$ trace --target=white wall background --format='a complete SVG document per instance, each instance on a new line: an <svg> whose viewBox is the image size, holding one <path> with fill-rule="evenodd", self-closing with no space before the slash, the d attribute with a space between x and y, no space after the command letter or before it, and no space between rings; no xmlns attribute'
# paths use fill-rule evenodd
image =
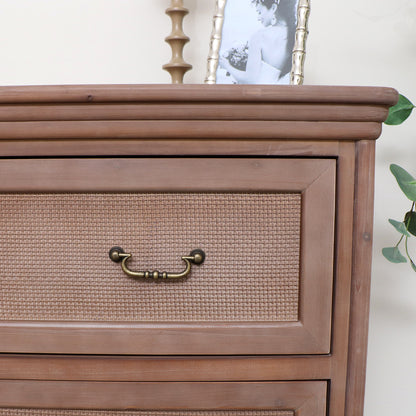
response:
<svg viewBox="0 0 416 416"><path fill-rule="evenodd" d="M119 83L170 83L170 76L160 67L170 59L170 50L163 38L170 33L170 19L163 13L170 0L0 0L0 85ZM416 275L408 265L390 265L380 254L381 247L395 244L398 237L386 218L401 219L402 213L411 206L401 193L388 169L389 163L398 163L416 175L416 111L414 117L401 127L385 127L377 149L374 253L367 385L365 416L389 416L397 414L414 414L416 352ZM393 86L416 103L416 0L312 0L312 7L305 73L305 84ZM194 70L186 75L186 83L203 83L215 0L184 0L191 13L185 20L185 31L191 38L191 43L185 47L185 59L194 65ZM413 247L416 256L416 243Z"/></svg>

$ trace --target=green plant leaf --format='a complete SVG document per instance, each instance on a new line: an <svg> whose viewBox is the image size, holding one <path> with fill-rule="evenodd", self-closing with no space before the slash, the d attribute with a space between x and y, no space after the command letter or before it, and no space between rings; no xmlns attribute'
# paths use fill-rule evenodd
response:
<svg viewBox="0 0 416 416"><path fill-rule="evenodd" d="M389 223L400 233L406 236L410 237L410 234L409 234L405 224L404 222L400 222L392 219L388 219Z"/></svg>
<svg viewBox="0 0 416 416"><path fill-rule="evenodd" d="M391 125L398 125L402 123L409 117L412 112L413 108L415 107L411 101L404 96L400 94L398 102L395 106L390 107L388 116L384 124Z"/></svg>
<svg viewBox="0 0 416 416"><path fill-rule="evenodd" d="M410 211L406 213L404 221L406 228L412 235L416 236L416 212L412 211Z"/></svg>
<svg viewBox="0 0 416 416"><path fill-rule="evenodd" d="M412 268L416 273L416 265L415 264L411 259L410 262Z"/></svg>
<svg viewBox="0 0 416 416"><path fill-rule="evenodd" d="M409 200L416 201L416 184L413 184L416 180L413 176L409 174L406 170L395 164L391 164L390 169L392 173L395 177L401 189Z"/></svg>
<svg viewBox="0 0 416 416"><path fill-rule="evenodd" d="M407 261L405 257L401 254L398 248L399 247L387 247L382 249L382 253L384 257L388 260L393 263L406 263Z"/></svg>

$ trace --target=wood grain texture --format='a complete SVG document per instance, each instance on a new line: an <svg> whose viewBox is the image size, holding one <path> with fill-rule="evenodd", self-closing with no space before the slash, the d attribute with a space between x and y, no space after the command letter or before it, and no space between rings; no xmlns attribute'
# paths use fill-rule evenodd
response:
<svg viewBox="0 0 416 416"><path fill-rule="evenodd" d="M118 381L228 381L321 380L330 379L332 375L332 356L328 356L234 356L167 357L143 356L109 356L39 355L7 354L0 357L0 379L53 380Z"/></svg>
<svg viewBox="0 0 416 416"><path fill-rule="evenodd" d="M5 159L0 161L0 176L9 179L0 183L0 192L207 192L211 191L220 192L303 192L316 181L322 183L335 173L334 169L335 163L333 159L318 159L314 160L302 159L234 158L202 158L97 158ZM328 191L333 186L329 183Z"/></svg>
<svg viewBox="0 0 416 416"><path fill-rule="evenodd" d="M244 345L249 337L256 340L250 351L240 350L241 354L255 352L256 356L220 355L236 353L228 348L224 336L230 328L208 324L198 339L203 348L189 349L205 356L154 356L109 355L135 352L126 345L141 345L150 353L170 354L183 350L164 339L178 339L185 346L198 328L185 325L148 327L139 325L49 322L4 322L0 339L6 350L28 352L29 354L0 354L0 406L46 405L57 406L80 404L91 406L136 404L143 391L154 404L165 405L159 399L164 391L166 407L180 407L180 398L169 399L170 390L165 386L181 386L181 397L189 395L191 403L239 404L232 401L242 394L248 408L259 402L281 406L297 395L295 416L361 416L363 407L368 316L374 157L374 141L379 135L389 107L397 102L398 94L394 89L372 87L172 85L92 85L84 86L0 87L0 157L5 158L26 158L26 168L16 160L0 172L1 178L13 172L13 185L1 180L2 191L81 189L93 192L101 174L108 184L101 189L115 189L116 183L107 172L117 168L126 178L131 171L149 178L148 190L158 188L156 177L168 183L165 189L172 189L170 174L158 174L147 164L137 171L128 160L136 156L157 156L163 164L173 157L192 157L190 166L206 168L204 156L217 158L218 175L233 175L235 158L248 159L236 182L241 190L266 189L273 189L268 178L272 175L287 177L284 172L250 166L250 159L287 158L286 174L294 178L295 188L308 195L308 186L299 177L295 159L330 158L336 165L336 217L330 219L328 227L335 229L332 257L322 256L323 270L332 269L331 281L322 291L322 298L332 302L311 315L301 307L301 322L288 323L279 329L284 336L272 339L270 326L260 323L254 327L243 323L235 327L234 343ZM186 179L176 189L213 189L212 176L197 175L197 180ZM98 163L87 161L90 167L65 160L75 156L104 159ZM306 342L297 336L312 321L317 331ZM264 355L280 351L269 346L277 339L290 355ZM249 389L241 388L241 381L264 391L251 400ZM58 165L73 177L69 180L60 175L50 180ZM286 385L277 396L275 386L270 396L261 385ZM76 351L84 355L46 355L48 351ZM316 387L304 395L297 379ZM305 354L305 346L319 345L318 355ZM302 247L319 245L320 239L310 238ZM174 168L184 176L188 169L179 163ZM121 181L123 189L138 189L126 180ZM156 332L162 344L147 342ZM322 290L308 287L315 300ZM219 186L226 192L233 190L224 181ZM221 389L231 381L225 400ZM294 188L288 180L281 182L284 189ZM49 160L42 167L32 157ZM321 235L313 226L307 234ZM122 343L118 341L119 330L125 333ZM124 163L112 163L121 156ZM310 180L319 182L319 176L312 176ZM325 328L329 321L331 338ZM272 383L284 379L290 383ZM90 351L106 354L93 356ZM213 342L212 334L221 342ZM105 398L97 405L97 397ZM262 172L261 178L252 172ZM311 269L305 263L302 270Z"/></svg>
<svg viewBox="0 0 416 416"><path fill-rule="evenodd" d="M0 349L6 352L128 354L298 354L329 353L331 317L333 268L332 264L335 193L335 161L331 159L296 160L278 159L183 159L179 158L163 159L18 159L0 161L0 176L9 179L0 183L0 191L27 192L96 192L100 191L157 192L189 191L302 192L302 211L300 297L300 320L292 322L225 322L221 323L205 322L196 323L132 322L109 323L89 322L34 322L4 321L0 323ZM317 237L320 242L318 246L315 242Z"/></svg>
<svg viewBox="0 0 416 416"><path fill-rule="evenodd" d="M333 317L331 355L331 380L329 406L329 414L342 415L344 411L345 401L346 376L348 365L348 345L349 325L351 273L352 262L351 257L353 221L354 187L353 179L355 171L355 148L354 143L341 143L337 163L337 182L336 229L334 282Z"/></svg>
<svg viewBox="0 0 416 416"><path fill-rule="evenodd" d="M295 412L283 410L249 410L125 410L97 410L75 409L48 409L0 408L0 415L3 416L295 416Z"/></svg>
<svg viewBox="0 0 416 416"><path fill-rule="evenodd" d="M248 139L243 141L227 140L176 140L171 139L137 140L25 140L13 141L5 140L0 143L0 157L20 157L29 155L33 157L62 156L175 156L179 154L189 156L193 155L218 156L256 156L325 157L332 157L338 154L339 142L333 141L318 142L264 140Z"/></svg>
<svg viewBox="0 0 416 416"><path fill-rule="evenodd" d="M294 410L297 416L325 416L326 406L326 382L321 381L303 382L269 382L265 383L251 382L194 383L176 382L163 383L135 382L122 383L112 382L99 383L95 382L45 381L19 381L5 380L0 382L0 407L9 407L57 408L70 409L171 410L189 409L200 410L235 409L233 410L261 409Z"/></svg>
<svg viewBox="0 0 416 416"><path fill-rule="evenodd" d="M191 138L220 139L270 139L341 140L376 139L380 133L380 122L386 118L388 107L397 100L397 92L391 89L375 88L272 86L244 86L238 89L231 86L188 85L177 88L171 86L99 86L2 87L0 91L0 140L57 139L158 139L165 138L176 139Z"/></svg>
<svg viewBox="0 0 416 416"><path fill-rule="evenodd" d="M372 243L374 199L374 179L375 147L373 142L361 141L356 146L356 162L354 212L354 243L352 257L351 312L348 356L349 360L345 416L351 416L362 414L364 406L364 397L366 373L367 347L370 299Z"/></svg>
<svg viewBox="0 0 416 416"><path fill-rule="evenodd" d="M138 120L112 121L54 121L0 122L0 140L57 139L174 139L251 139L255 137L262 139L337 140L377 139L381 132L381 126L378 122L298 121L271 121L267 123L258 120L242 121L230 121L218 120L214 123L206 120L189 120L185 122L176 120Z"/></svg>
<svg viewBox="0 0 416 416"><path fill-rule="evenodd" d="M186 101L195 102L249 102L314 103L367 104L387 106L394 105L398 99L398 92L391 88L367 87L333 86L263 86L251 85L239 86L217 85L77 85L67 86L30 86L20 87L10 86L0 88L0 103L8 104L15 103L68 103L73 102L89 103L106 102L182 102Z"/></svg>
<svg viewBox="0 0 416 416"><path fill-rule="evenodd" d="M378 105L360 105L358 112L356 106L344 104L317 104L313 105L293 103L286 104L276 103L257 104L247 103L217 103L213 105L209 103L165 103L118 103L71 104L15 105L0 105L0 122L21 121L47 121L102 120L236 120L254 120L259 119L273 121L356 121L376 122L387 117L388 108Z"/></svg>

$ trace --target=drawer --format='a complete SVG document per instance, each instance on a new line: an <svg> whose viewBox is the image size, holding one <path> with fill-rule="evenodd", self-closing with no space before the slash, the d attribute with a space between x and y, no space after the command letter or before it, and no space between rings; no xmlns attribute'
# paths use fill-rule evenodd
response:
<svg viewBox="0 0 416 416"><path fill-rule="evenodd" d="M110 383L56 382L0 381L0 416L151 416L324 416L326 412L327 383L322 381L304 382L259 382L185 383L181 382L163 383Z"/></svg>
<svg viewBox="0 0 416 416"><path fill-rule="evenodd" d="M11 353L116 354L175 354L324 354L330 352L332 295L336 159L243 158L50 158L46 159L0 159L0 217L1 251L10 254L1 256L0 351ZM108 253L113 246L119 246L133 255L125 264L133 271L181 272L186 266L182 258L195 249L202 249L207 257L201 265L192 265L190 275L181 279L134 279L124 273L119 263L111 262Z"/></svg>

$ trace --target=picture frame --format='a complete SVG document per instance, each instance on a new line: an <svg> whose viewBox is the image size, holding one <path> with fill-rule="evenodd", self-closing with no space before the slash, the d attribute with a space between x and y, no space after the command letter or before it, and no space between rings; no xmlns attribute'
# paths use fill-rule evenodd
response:
<svg viewBox="0 0 416 416"><path fill-rule="evenodd" d="M308 21L310 10L310 0L216 0L216 7L213 24L205 83L210 84L265 84L302 85L304 78L304 64L306 52L306 42L308 34Z"/></svg>

